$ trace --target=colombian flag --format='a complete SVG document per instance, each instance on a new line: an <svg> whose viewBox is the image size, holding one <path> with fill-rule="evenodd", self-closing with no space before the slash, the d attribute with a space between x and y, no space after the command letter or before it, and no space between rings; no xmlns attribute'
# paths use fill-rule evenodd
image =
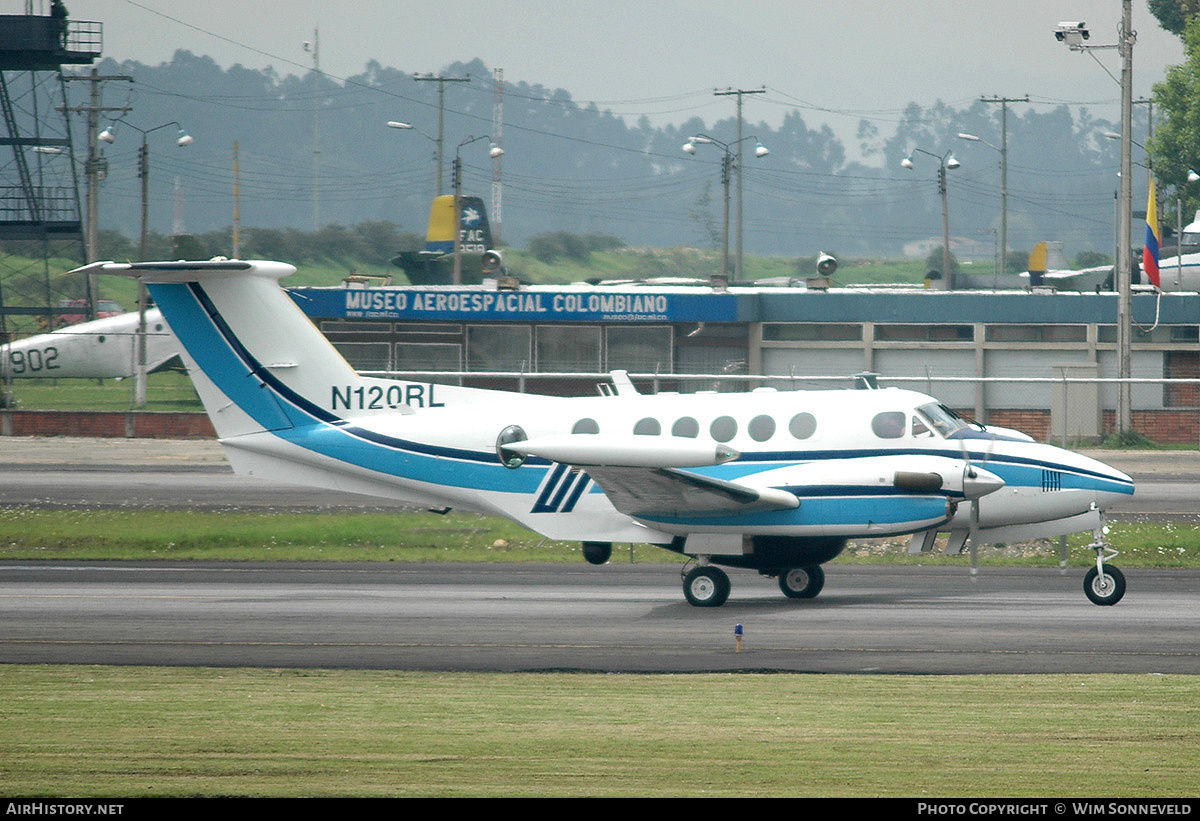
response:
<svg viewBox="0 0 1200 821"><path fill-rule="evenodd" d="M1151 175L1149 186L1148 202L1146 214L1146 230L1142 261L1143 269L1151 282L1156 288L1160 288L1159 260L1160 236L1157 221L1156 195L1153 177Z"/></svg>

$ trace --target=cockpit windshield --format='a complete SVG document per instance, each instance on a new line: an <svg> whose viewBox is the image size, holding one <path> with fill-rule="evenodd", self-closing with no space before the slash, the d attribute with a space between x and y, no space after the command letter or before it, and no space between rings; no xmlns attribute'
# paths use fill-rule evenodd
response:
<svg viewBox="0 0 1200 821"><path fill-rule="evenodd" d="M951 410L944 405L937 403L930 403L917 408L918 413L928 421L929 425L933 428L944 438L948 438L957 432L969 426L967 422L960 418Z"/></svg>

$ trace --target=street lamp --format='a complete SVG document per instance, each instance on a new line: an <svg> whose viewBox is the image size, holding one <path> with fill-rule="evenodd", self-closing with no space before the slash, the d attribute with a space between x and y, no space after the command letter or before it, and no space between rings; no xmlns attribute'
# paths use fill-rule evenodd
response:
<svg viewBox="0 0 1200 821"><path fill-rule="evenodd" d="M442 141L438 138L433 137L427 134L413 125L406 122L396 121L389 121L385 124L390 128L401 130L413 130L435 143L436 149L436 161L435 196L441 196L443 181L443 172Z"/></svg>
<svg viewBox="0 0 1200 821"><path fill-rule="evenodd" d="M454 191L455 232L454 251L453 284L461 286L462 280L462 214L461 207L462 185L462 176L460 151L464 146L477 141L486 139L490 141L491 137L487 135L483 135L476 137L469 137L460 142L456 148L453 171ZM492 141L489 148L489 155L493 160L503 155L505 151Z"/></svg>
<svg viewBox="0 0 1200 821"><path fill-rule="evenodd" d="M1131 262L1132 173L1132 53L1137 34L1132 28L1132 0L1122 0L1122 20L1118 33L1120 42L1110 45L1091 45L1086 42L1090 36L1086 24L1081 22L1060 23L1055 31L1056 40L1067 44L1072 51L1087 52L1103 49L1117 49L1121 56L1121 178L1118 208L1118 243L1115 271L1118 294L1117 336L1119 389L1118 394L1117 431L1121 437L1132 428L1131 366L1132 274Z"/></svg>
<svg viewBox="0 0 1200 821"><path fill-rule="evenodd" d="M958 138L983 144L999 152L1001 160L1001 200L1000 265L1001 273L1007 273L1008 234L1007 229L1008 222L1007 215L1007 147L998 147L975 135L967 133L957 133Z"/></svg>
<svg viewBox="0 0 1200 821"><path fill-rule="evenodd" d="M685 152L694 155L698 145L710 144L720 147L724 153L722 164L722 181L724 193L722 249L722 268L721 272L722 286L727 285L729 280L729 213L731 172L734 166L734 159L732 148L745 141L752 140L756 142L754 154L757 159L769 155L769 150L754 136L745 137L732 143L726 143L706 135L701 134L692 137L681 147ZM742 246L743 224L741 211L739 208L737 229L738 239L738 257L736 261L736 273L739 278L742 270L741 250ZM738 166L739 178L742 169Z"/></svg>
<svg viewBox="0 0 1200 821"><path fill-rule="evenodd" d="M139 151L139 175L141 179L141 230L139 248L139 261L147 261L148 219L148 179L149 167L148 134L172 126L178 129L176 145L183 148L190 145L195 141L178 122L173 121L148 129L142 129L121 119L123 124L142 134L142 144ZM134 384L134 406L140 408L146 405L147 358L146 317L148 297L145 285L139 278L138 310L139 314L136 351L137 357ZM111 144L116 141L115 122L98 135L98 140Z"/></svg>
<svg viewBox="0 0 1200 821"><path fill-rule="evenodd" d="M925 154L939 161L938 181L942 204L943 246L943 280L946 289L952 290L952 277L950 265L949 228L948 215L947 181L946 176L947 169L953 170L959 168L961 164L955 159L949 150L942 155L937 155L919 148L914 148L912 152ZM901 167L912 170L915 166L911 154L901 161Z"/></svg>

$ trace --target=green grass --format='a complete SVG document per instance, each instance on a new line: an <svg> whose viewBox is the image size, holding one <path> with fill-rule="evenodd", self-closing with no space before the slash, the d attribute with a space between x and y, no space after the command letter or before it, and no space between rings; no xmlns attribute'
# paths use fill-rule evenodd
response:
<svg viewBox="0 0 1200 821"><path fill-rule="evenodd" d="M353 513L188 512L120 510L46 510L20 507L0 509L0 559L95 560L331 561L480 562L581 562L580 543L547 540L503 518L455 512L442 516L427 512ZM1174 523L1150 524L1112 522L1109 540L1121 553L1116 562L1121 567L1200 567L1200 526ZM908 555L905 540L865 540L852 542L837 563L941 564L965 567L970 556ZM979 560L983 565L1056 566L1059 560L1058 540L1043 540L1024 544L980 549ZM674 562L676 555L651 545L619 545L614 547L614 562ZM1086 548L1091 534L1076 534L1069 538L1068 562L1083 567L1095 559Z"/></svg>
<svg viewBox="0 0 1200 821"><path fill-rule="evenodd" d="M284 561L379 561L552 562L583 561L579 542L552 542L504 519L456 512L443 516L427 512L365 513L300 513L192 512L101 510L46 510L27 508L0 508L0 559ZM665 561L674 554L641 544L632 550L617 548L619 561Z"/></svg>
<svg viewBox="0 0 1200 821"><path fill-rule="evenodd" d="M61 410L122 411L131 409L133 381L128 379L19 379L12 382L13 408L20 410ZM147 381L147 401L143 410L161 412L203 412L203 407L189 377L184 373L172 371L149 374Z"/></svg>
<svg viewBox="0 0 1200 821"><path fill-rule="evenodd" d="M591 796L602 797L811 796L992 797L1109 796L1166 798L1195 796L1195 760L1200 750L1200 677L1147 675L953 677L768 675L511 675L318 670L0 666L0 781L9 795L132 798L142 796Z"/></svg>

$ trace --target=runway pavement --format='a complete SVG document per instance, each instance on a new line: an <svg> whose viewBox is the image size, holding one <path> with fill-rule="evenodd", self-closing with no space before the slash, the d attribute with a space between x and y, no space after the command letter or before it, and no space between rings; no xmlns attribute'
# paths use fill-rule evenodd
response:
<svg viewBox="0 0 1200 821"><path fill-rule="evenodd" d="M677 565L656 564L587 565L134 563L38 562L0 562L0 663L45 663L297 667L426 670L656 672L753 671L943 674L1016 673L1200 673L1200 611L1195 604L1200 571L1130 570L1131 592L1115 607L1096 607L1084 599L1081 568L985 568L972 577L963 566L898 567L829 564L826 589L816 600L786 600L771 581L748 571L734 572L732 598L720 609L697 609L683 602ZM734 637L737 624L744 629L740 646Z"/></svg>

